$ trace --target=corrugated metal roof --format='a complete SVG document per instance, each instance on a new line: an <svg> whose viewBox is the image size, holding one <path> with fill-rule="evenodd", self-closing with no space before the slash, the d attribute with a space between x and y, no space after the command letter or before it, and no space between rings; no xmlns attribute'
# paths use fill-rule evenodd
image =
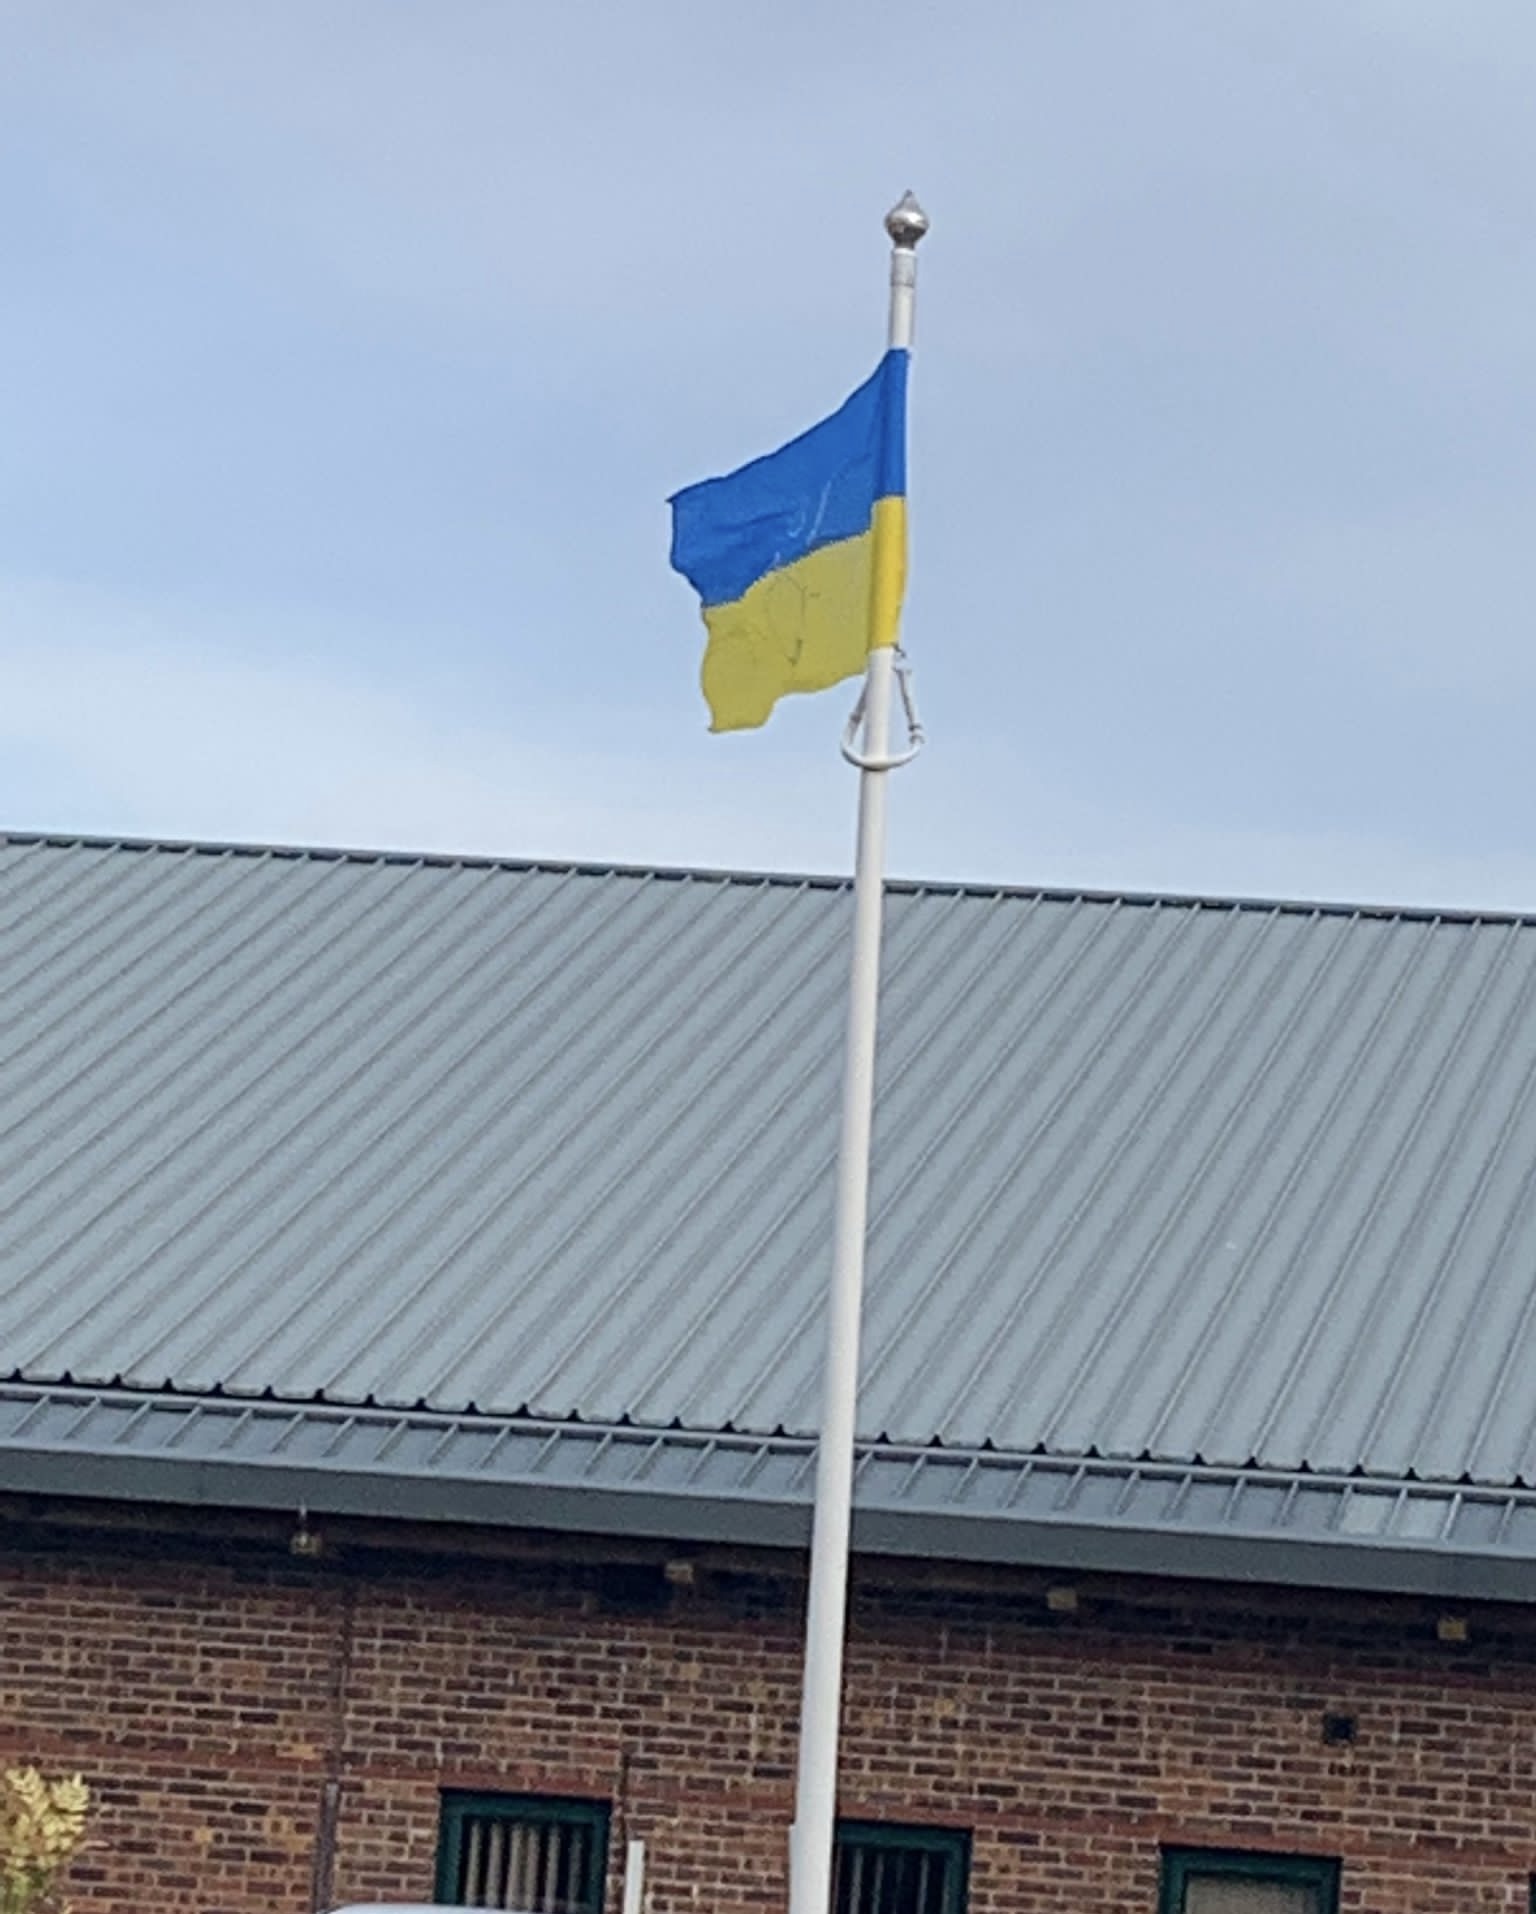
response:
<svg viewBox="0 0 1536 1914"><path fill-rule="evenodd" d="M849 907L841 885L794 880L19 838L0 843L0 1344L6 1370L30 1378L769 1434L810 1432L817 1410ZM1536 1479L1536 921L902 884L889 899L861 1430L889 1442L1507 1483Z"/></svg>
<svg viewBox="0 0 1536 1914"><path fill-rule="evenodd" d="M810 1534L814 1444L790 1437L704 1436L681 1431L215 1401L25 1386L0 1387L0 1490L363 1516L698 1541L803 1547ZM865 1553L1525 1600L1536 1598L1536 1492L1099 1460L1008 1456L985 1452L866 1444L856 1460L854 1546Z"/></svg>

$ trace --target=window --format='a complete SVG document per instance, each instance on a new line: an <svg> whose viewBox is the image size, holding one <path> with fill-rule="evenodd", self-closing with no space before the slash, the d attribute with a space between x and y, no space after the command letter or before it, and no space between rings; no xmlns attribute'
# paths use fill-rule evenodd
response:
<svg viewBox="0 0 1536 1914"><path fill-rule="evenodd" d="M1337 1914L1339 1865L1336 1860L1226 1852L1172 1849L1164 1851L1160 1914Z"/></svg>
<svg viewBox="0 0 1536 1914"><path fill-rule="evenodd" d="M545 1797L450 1793L443 1796L435 1898L444 1904L519 1911L523 1914L602 1914L608 1831L608 1807L601 1803Z"/></svg>
<svg viewBox="0 0 1536 1914"><path fill-rule="evenodd" d="M872 1823L843 1822L838 1825L834 1861L833 1914L964 1914L969 1845L965 1833Z"/></svg>

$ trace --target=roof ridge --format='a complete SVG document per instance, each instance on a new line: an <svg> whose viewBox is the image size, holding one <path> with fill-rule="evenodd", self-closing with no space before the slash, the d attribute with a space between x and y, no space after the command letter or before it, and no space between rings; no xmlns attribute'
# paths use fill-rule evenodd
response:
<svg viewBox="0 0 1536 1914"><path fill-rule="evenodd" d="M450 851L0 829L0 846L238 857L525 873L833 890L851 890L852 876L830 873L740 869ZM995 881L890 876L885 884L888 894L954 896L1221 911L1248 911L1307 916L1354 917L1385 921L1536 926L1536 910L1527 911L1211 893L1026 884Z"/></svg>

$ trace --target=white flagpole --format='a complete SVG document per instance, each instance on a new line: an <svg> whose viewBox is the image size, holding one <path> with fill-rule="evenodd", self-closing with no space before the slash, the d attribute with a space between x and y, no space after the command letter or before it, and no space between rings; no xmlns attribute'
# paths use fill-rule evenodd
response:
<svg viewBox="0 0 1536 1914"><path fill-rule="evenodd" d="M829 1299L804 1656L795 1817L791 1833L789 1914L829 1914L846 1614L860 1323L864 1271L883 899L887 780L893 766L889 735L895 659L888 643L870 650L865 681L854 896L854 927L837 1182L833 1272ZM888 345L910 349L915 288L915 249L929 222L909 192L884 221L892 241Z"/></svg>

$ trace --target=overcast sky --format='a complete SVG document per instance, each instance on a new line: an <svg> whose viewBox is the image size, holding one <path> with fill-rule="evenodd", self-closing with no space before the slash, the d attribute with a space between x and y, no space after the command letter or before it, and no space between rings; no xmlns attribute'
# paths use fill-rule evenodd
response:
<svg viewBox="0 0 1536 1914"><path fill-rule="evenodd" d="M691 593L666 567L668 492L769 448L839 403L883 348L886 206L911 185L934 221L921 256L911 453L913 554L906 637L932 742L893 794L892 868L935 878L1536 908L1536 11L1527 0L883 0L561 0L7 0L0 33L0 827L836 871L851 859L853 776L836 755L849 690L790 701L763 732L710 738L696 680L703 639Z"/></svg>

